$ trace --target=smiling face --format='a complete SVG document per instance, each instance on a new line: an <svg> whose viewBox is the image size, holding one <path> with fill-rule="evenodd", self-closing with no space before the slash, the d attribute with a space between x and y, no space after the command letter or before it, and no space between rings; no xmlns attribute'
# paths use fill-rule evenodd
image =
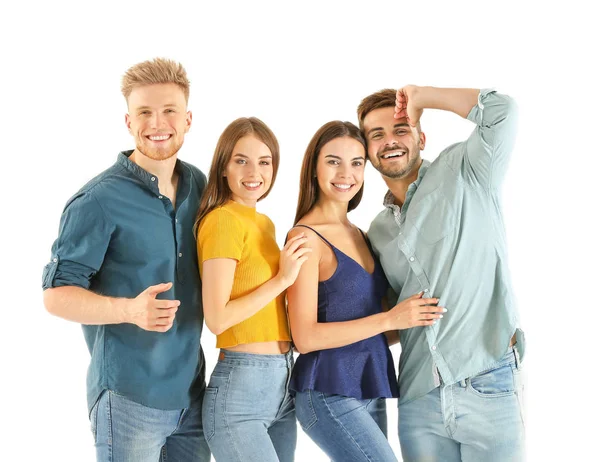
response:
<svg viewBox="0 0 600 462"><path fill-rule="evenodd" d="M126 124L129 131L134 137L137 151L149 158L155 160L165 160L176 154L182 146L185 134L190 130L192 114L186 110L187 106L184 92L178 85L171 83L138 86L134 87L127 100L129 112L126 116Z"/></svg>
<svg viewBox="0 0 600 462"><path fill-rule="evenodd" d="M363 145L358 141L349 137L338 137L326 143L320 150L317 161L316 170L320 201L329 200L348 203L358 192L363 185L366 156Z"/></svg>
<svg viewBox="0 0 600 462"><path fill-rule="evenodd" d="M394 107L384 107L369 112L364 119L364 131L367 141L369 159L377 170L383 175L389 178L396 179L404 178L417 171L421 163L420 151L425 148L425 135L416 128L409 125L406 119L394 119Z"/></svg>
<svg viewBox="0 0 600 462"><path fill-rule="evenodd" d="M244 205L255 207L257 202L270 188L273 176L273 162L271 150L267 146L267 145L252 135L242 137L238 140L234 147L231 158L227 164L224 175L227 179L228 186L231 191L231 199Z"/></svg>

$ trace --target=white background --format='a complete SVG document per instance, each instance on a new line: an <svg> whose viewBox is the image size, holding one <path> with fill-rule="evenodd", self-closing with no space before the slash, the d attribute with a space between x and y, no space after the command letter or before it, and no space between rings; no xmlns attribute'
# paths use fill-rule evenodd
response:
<svg viewBox="0 0 600 462"><path fill-rule="evenodd" d="M598 257L598 89L598 26L594 16L578 2L507 2L338 2L322 0L318 2L188 2L123 1L118 7L102 2L14 2L0 10L1 78L0 121L4 195L1 248L2 304L5 315L0 342L2 369L2 460L93 461L93 442L86 413L85 378L89 357L79 325L50 316L42 306L41 273L57 233L60 214L66 200L88 180L113 163L119 151L134 147L124 125L125 104L119 89L121 75L130 65L159 55L182 61L192 82L190 103L194 122L179 156L207 171L218 136L227 124L239 116L258 116L274 130L283 149L280 172L271 196L258 207L275 221L280 242L291 225L294 214L302 154L312 135L324 122L336 119L356 121L355 109L361 98L379 89L407 84L496 88L515 97L520 105L520 133L504 189L504 206L515 289L528 342L526 363L528 460L590 460L597 457L597 399ZM423 157L433 160L447 144L465 139L473 126L454 114L425 112L421 124L429 139ZM380 207L385 188L377 172L367 165L365 197L351 219L365 229ZM325 461L323 454L299 431L297 461ZM214 336L205 328L202 340L211 372L216 356ZM389 401L390 441L398 455L395 402Z"/></svg>

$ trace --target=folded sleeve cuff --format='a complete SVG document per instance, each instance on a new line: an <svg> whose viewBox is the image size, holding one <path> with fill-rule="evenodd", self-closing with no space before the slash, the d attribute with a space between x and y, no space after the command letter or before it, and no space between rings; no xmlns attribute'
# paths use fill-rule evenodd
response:
<svg viewBox="0 0 600 462"><path fill-rule="evenodd" d="M53 255L50 262L44 267L43 274L42 286L44 290L50 288L65 286L74 286L89 289L91 277L93 276L94 270L84 265L70 261L61 261L59 255Z"/></svg>

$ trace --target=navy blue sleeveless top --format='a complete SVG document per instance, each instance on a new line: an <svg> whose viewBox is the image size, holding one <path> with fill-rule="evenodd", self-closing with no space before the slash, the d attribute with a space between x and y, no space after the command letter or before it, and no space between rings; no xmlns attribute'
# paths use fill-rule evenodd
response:
<svg viewBox="0 0 600 462"><path fill-rule="evenodd" d="M316 351L299 355L292 372L289 389L293 392L312 390L362 399L399 397L393 359L384 333L343 347ZM371 275L355 261L339 250L312 228L304 225L297 225L311 229L325 242L331 247L337 259L337 267L334 273L328 280L318 283L318 322L342 322L361 318L382 312L382 300L385 295L388 284L379 261L375 255L368 240L364 236L375 263L374 271Z"/></svg>

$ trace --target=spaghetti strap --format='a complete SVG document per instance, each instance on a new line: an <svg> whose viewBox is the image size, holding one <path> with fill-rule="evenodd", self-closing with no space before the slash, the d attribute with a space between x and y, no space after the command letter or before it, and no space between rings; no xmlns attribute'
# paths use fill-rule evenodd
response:
<svg viewBox="0 0 600 462"><path fill-rule="evenodd" d="M370 246L370 243L367 237L365 232L361 229L357 227L357 228L360 232L367 245Z"/></svg>
<svg viewBox="0 0 600 462"><path fill-rule="evenodd" d="M357 227L364 239L371 254L373 258L376 258L373 247L372 246L365 232L361 229Z"/></svg>
<svg viewBox="0 0 600 462"><path fill-rule="evenodd" d="M294 226L297 227L303 227L307 228L311 230L333 249L336 250L335 246L334 246L324 237L318 232L309 226L300 224L298 224Z"/></svg>
<svg viewBox="0 0 600 462"><path fill-rule="evenodd" d="M372 247L369 239L368 238L366 233L361 229L357 227L357 228L360 232L367 246L371 251L372 254L373 252Z"/></svg>

